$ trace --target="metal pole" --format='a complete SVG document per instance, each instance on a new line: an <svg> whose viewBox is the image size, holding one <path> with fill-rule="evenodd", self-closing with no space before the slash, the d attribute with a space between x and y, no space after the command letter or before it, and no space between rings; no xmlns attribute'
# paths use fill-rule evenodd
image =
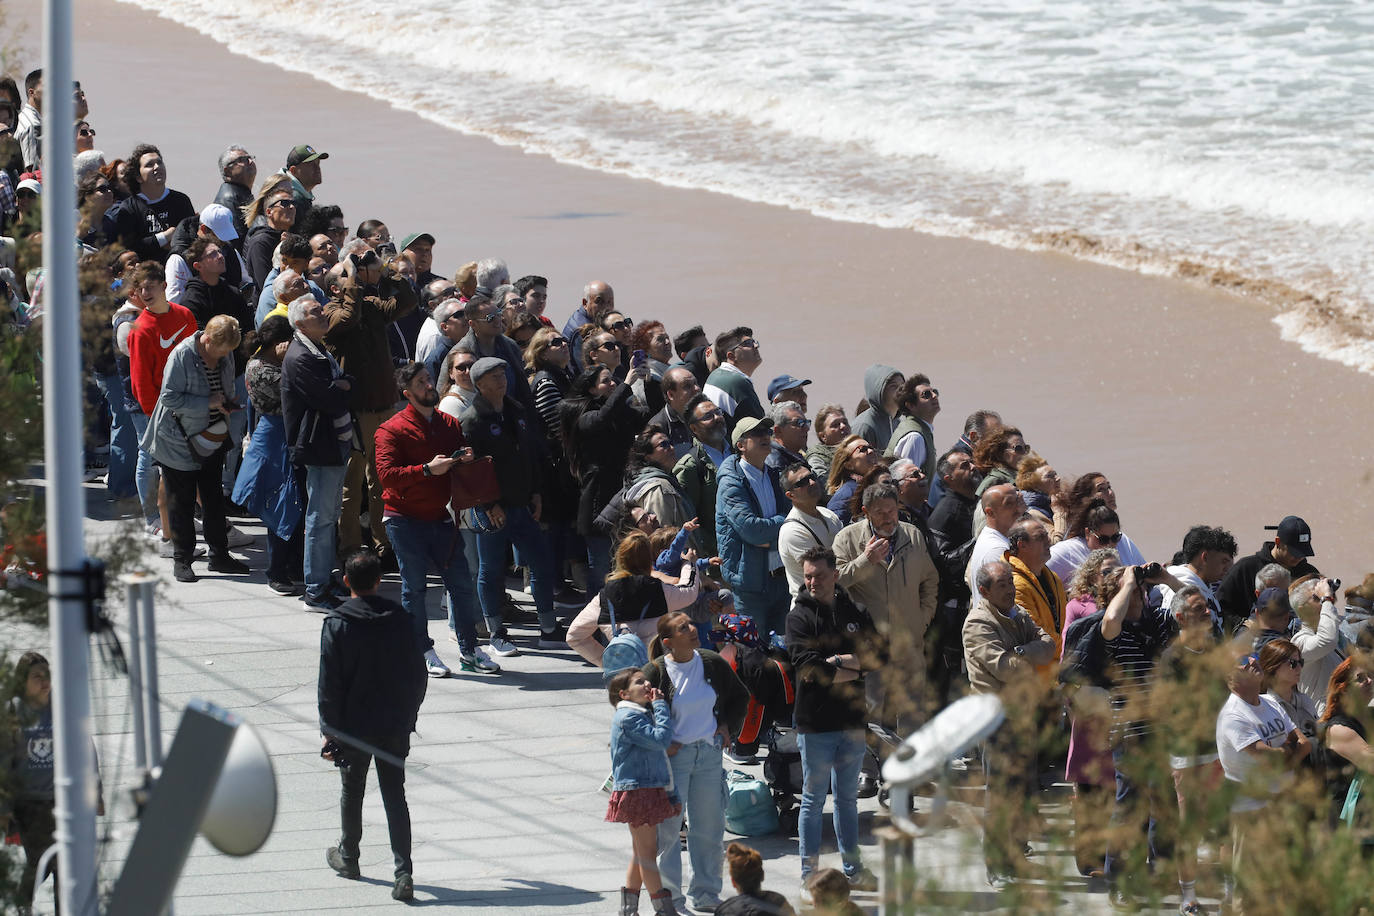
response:
<svg viewBox="0 0 1374 916"><path fill-rule="evenodd" d="M143 687L143 706L148 768L155 768L162 764L162 735L160 723L160 700L154 596L154 582L150 580L141 585L142 597L141 605L142 613L141 626L143 639L141 647L144 682Z"/></svg>
<svg viewBox="0 0 1374 916"><path fill-rule="evenodd" d="M49 622L53 645L56 832L60 858L59 900L63 911L78 916L96 913L98 900L95 864L95 783L90 731L90 717L87 607L85 598L82 471L83 453L81 388L83 375L75 242L74 121L71 0L46 0L44 19L43 86L43 261L46 271L43 299L43 382L49 586Z"/></svg>
<svg viewBox="0 0 1374 916"><path fill-rule="evenodd" d="M129 663L129 700L132 712L133 724L135 762L137 770L141 773L147 769L143 696L143 685L141 655L141 638L140 583L142 575L130 574L121 577L126 589L126 608L129 636L129 642L127 655Z"/></svg>

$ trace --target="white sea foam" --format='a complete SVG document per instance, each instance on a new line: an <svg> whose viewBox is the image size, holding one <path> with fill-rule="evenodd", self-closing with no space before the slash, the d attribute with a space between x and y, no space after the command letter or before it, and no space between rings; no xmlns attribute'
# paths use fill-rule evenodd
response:
<svg viewBox="0 0 1374 916"><path fill-rule="evenodd" d="M262 60L303 70L300 46L330 49L305 63L316 76L378 96L446 125L586 166L803 209L829 217L987 239L1008 246L1056 246L1083 257L1201 279L1220 278L1305 317L1284 327L1306 347L1373 372L1374 358L1359 339L1374 295L1369 244L1374 215L1374 102L1374 8L1348 0L1305 0L1279 5L1252 0L1162 6L1138 0L999 0L920 6L901 0L703 2L699 0L420 0L384 12L365 0L334 0L327 21L302 0L132 0ZM1333 305L1347 320L1322 324Z"/></svg>

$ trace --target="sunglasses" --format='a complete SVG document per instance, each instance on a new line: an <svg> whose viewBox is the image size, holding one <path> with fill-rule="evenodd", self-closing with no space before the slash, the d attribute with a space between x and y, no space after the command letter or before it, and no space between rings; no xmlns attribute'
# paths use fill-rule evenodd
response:
<svg viewBox="0 0 1374 916"><path fill-rule="evenodd" d="M801 429L809 429L812 424L808 418L803 417L776 424L780 426L789 426Z"/></svg>
<svg viewBox="0 0 1374 916"><path fill-rule="evenodd" d="M753 349L759 347L759 344L757 340L753 338L747 338L737 343L735 347L730 349L749 348Z"/></svg>
<svg viewBox="0 0 1374 916"><path fill-rule="evenodd" d="M568 345L568 340L563 337L555 337L550 340L548 345L552 347L560 347Z"/></svg>
<svg viewBox="0 0 1374 916"><path fill-rule="evenodd" d="M1094 536L1100 543L1114 545L1120 541L1124 533L1120 531L1113 534L1107 535L1093 532Z"/></svg>
<svg viewBox="0 0 1374 916"><path fill-rule="evenodd" d="M245 154L230 161L229 165L233 166L242 165L255 161L255 157L249 154Z"/></svg>
<svg viewBox="0 0 1374 916"><path fill-rule="evenodd" d="M610 322L607 327L608 329L629 329L633 327L633 322L630 318L625 318L616 322Z"/></svg>
<svg viewBox="0 0 1374 916"><path fill-rule="evenodd" d="M331 227L324 230L324 234L331 236L339 236L341 237L346 236L348 231L346 227Z"/></svg>
<svg viewBox="0 0 1374 916"><path fill-rule="evenodd" d="M939 390L935 388L929 388L921 391L918 396L922 400L932 400L938 398L940 394Z"/></svg>
<svg viewBox="0 0 1374 916"><path fill-rule="evenodd" d="M1030 448L1027 444L1023 443L1016 446L1007 446L1014 454L1021 455L1029 453Z"/></svg>
<svg viewBox="0 0 1374 916"><path fill-rule="evenodd" d="M96 131L91 128L83 128L78 131L79 136L88 137L93 137L96 135Z"/></svg>
<svg viewBox="0 0 1374 916"><path fill-rule="evenodd" d="M796 479L792 482L791 487L793 489L812 483L816 482L818 479L814 472L808 472L803 476Z"/></svg>
<svg viewBox="0 0 1374 916"><path fill-rule="evenodd" d="M489 315L483 317L481 320L488 323L494 323L502 319L503 315L503 309L498 308Z"/></svg>
<svg viewBox="0 0 1374 916"><path fill-rule="evenodd" d="M593 347L594 349L611 350L616 349L617 345L615 341L607 341Z"/></svg>
<svg viewBox="0 0 1374 916"><path fill-rule="evenodd" d="M866 453L874 451L874 449L872 445L865 443L855 447L852 454Z"/></svg>
<svg viewBox="0 0 1374 916"><path fill-rule="evenodd" d="M671 442L667 440L661 440L652 446L654 451L661 450L671 450L672 448Z"/></svg>
<svg viewBox="0 0 1374 916"><path fill-rule="evenodd" d="M101 194L112 193L112 189L110 185L106 184L100 184L92 187L92 193L97 193Z"/></svg>
<svg viewBox="0 0 1374 916"><path fill-rule="evenodd" d="M455 363L453 367L459 371L464 372L470 372L475 363L476 362L462 363Z"/></svg>
<svg viewBox="0 0 1374 916"><path fill-rule="evenodd" d="M268 209L288 207L294 209L296 208L296 204L294 200L289 198L275 201L268 205Z"/></svg>
<svg viewBox="0 0 1374 916"><path fill-rule="evenodd" d="M1304 668L1304 661L1299 657L1290 657L1283 660L1289 668L1295 670Z"/></svg>

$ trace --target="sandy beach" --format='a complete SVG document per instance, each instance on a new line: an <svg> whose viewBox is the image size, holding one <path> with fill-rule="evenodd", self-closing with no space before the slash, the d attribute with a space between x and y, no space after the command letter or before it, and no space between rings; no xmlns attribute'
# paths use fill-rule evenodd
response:
<svg viewBox="0 0 1374 916"><path fill-rule="evenodd" d="M280 166L289 147L304 141L330 153L317 199L341 204L350 226L372 216L386 220L395 237L423 229L436 235L436 270L447 274L464 261L492 255L506 258L514 276L532 272L550 277L550 316L560 324L575 307L584 281L603 278L615 286L618 305L635 320L658 316L674 331L698 321L711 333L739 321L753 326L765 356L756 384L785 372L812 378L811 406L835 400L851 409L860 398L863 368L876 361L929 374L943 394L936 439L942 447L952 442L969 410L997 408L1066 476L1102 469L1116 486L1124 525L1149 556L1167 561L1191 523L1223 524L1249 554L1283 514L1300 514L1312 524L1319 568L1352 581L1374 565L1374 555L1360 528L1373 501L1367 434L1358 423L1374 396L1374 379L1304 353L1281 339L1267 307L1218 292L1044 253L1005 250L987 244L830 221L785 209L576 168L454 132L361 95L232 54L205 36L114 0L87 0L77 7L76 69L89 98L98 147L113 159L143 140L160 144L169 167L169 183L202 205L218 186L214 159L232 141L257 154L260 175Z"/></svg>

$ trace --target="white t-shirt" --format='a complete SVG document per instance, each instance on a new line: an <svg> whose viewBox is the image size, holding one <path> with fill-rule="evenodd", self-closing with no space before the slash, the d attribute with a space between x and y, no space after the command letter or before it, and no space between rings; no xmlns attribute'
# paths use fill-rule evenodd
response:
<svg viewBox="0 0 1374 916"><path fill-rule="evenodd" d="M1071 583L1074 575L1091 552L1084 538L1080 536L1063 540L1053 546L1047 566L1058 575L1066 586ZM1137 546L1123 533L1121 539L1115 546L1123 566L1143 565L1147 562Z"/></svg>
<svg viewBox="0 0 1374 916"><path fill-rule="evenodd" d="M1009 538L987 525L977 536L966 571L966 580L973 595L977 596L976 578L977 570L987 563L996 560L1002 560L1009 545Z"/></svg>
<svg viewBox="0 0 1374 916"><path fill-rule="evenodd" d="M1218 716L1216 734L1219 758L1227 780L1246 785L1260 760L1245 749L1262 740L1269 747L1280 747L1296 726L1277 699L1266 695L1260 695L1258 705L1252 706L1233 693L1223 706ZM1258 810L1268 803L1264 796L1277 794L1292 774L1284 774L1288 779L1279 779L1269 786L1248 786L1249 795L1238 795L1230 808L1234 813Z"/></svg>
<svg viewBox="0 0 1374 916"><path fill-rule="evenodd" d="M671 705L673 724L673 741L683 744L712 739L717 729L714 709L717 697L714 689L705 681L703 660L699 652L694 652L691 661L680 665L669 655L665 657L665 666L674 691Z"/></svg>
<svg viewBox="0 0 1374 916"><path fill-rule="evenodd" d="M779 534L779 549L787 577L790 594L795 596L803 584L801 556L809 550L818 546L830 548L843 523L836 514L823 506L817 506L819 518L809 515L794 507L788 514Z"/></svg>

